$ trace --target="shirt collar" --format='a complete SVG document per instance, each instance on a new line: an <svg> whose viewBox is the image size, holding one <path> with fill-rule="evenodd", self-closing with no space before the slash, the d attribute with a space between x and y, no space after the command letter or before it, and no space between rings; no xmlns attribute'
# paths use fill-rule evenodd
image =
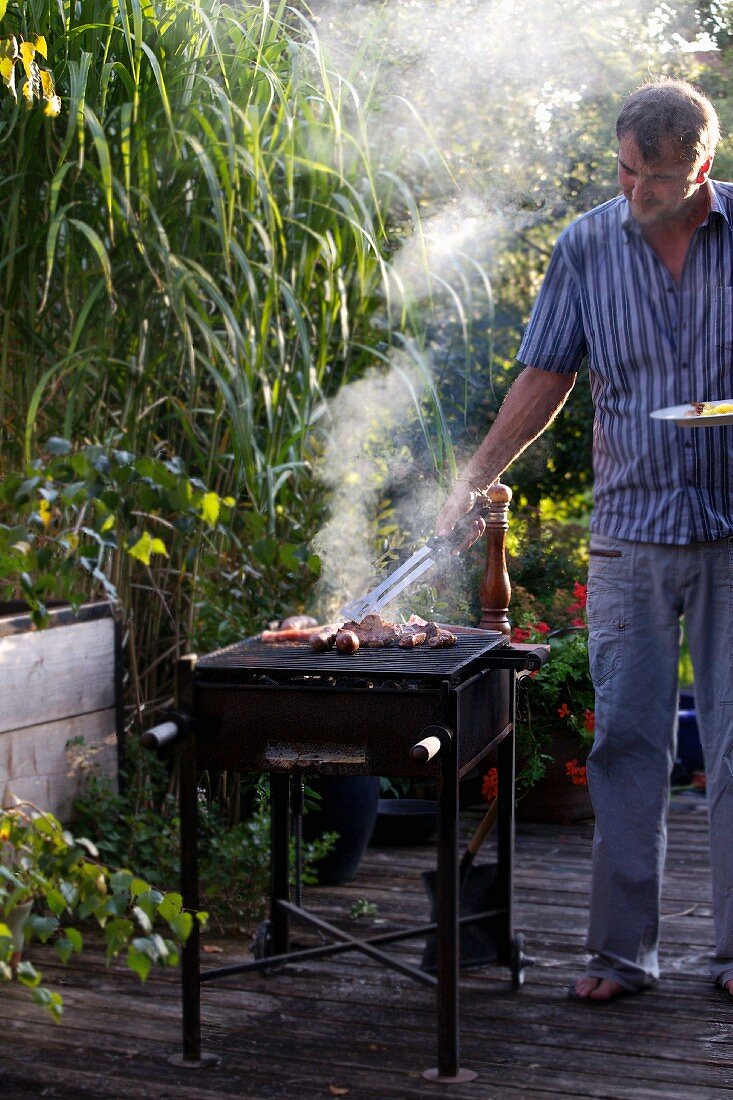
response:
<svg viewBox="0 0 733 1100"><path fill-rule="evenodd" d="M733 228L733 224L731 218L731 213L728 207L723 202L714 182L709 179L708 183L710 198L710 213L717 213L721 215L727 223L729 228ZM704 225L709 221L709 216Z"/></svg>
<svg viewBox="0 0 733 1100"><path fill-rule="evenodd" d="M714 213L721 215L727 223L729 228L733 228L731 213L720 197L713 180L708 179L707 183L710 200L710 209L704 222L700 223L700 227L708 226L710 219L710 215ZM629 202L625 197L621 196L620 214L622 227L627 233L634 232L638 234L642 231L631 215Z"/></svg>

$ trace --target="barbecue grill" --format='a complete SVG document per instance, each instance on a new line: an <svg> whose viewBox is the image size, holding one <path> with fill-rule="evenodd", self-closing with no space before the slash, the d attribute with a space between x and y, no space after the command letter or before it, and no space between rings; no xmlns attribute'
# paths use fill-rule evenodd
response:
<svg viewBox="0 0 733 1100"><path fill-rule="evenodd" d="M521 940L514 936L512 905L514 822L514 699L517 672L541 666L543 648L511 646L504 633L466 628L453 648L363 649L348 657L333 651L315 653L306 645L271 645L252 638L198 659L191 657L179 661L179 710L144 737L147 745L179 744L181 784L181 865L184 906L198 908L197 851L197 782L201 771L270 772L272 865L269 920L258 934L252 963L200 971L197 923L183 953L183 1064L200 1065L200 984L246 970L266 970L291 962L357 949L425 985L435 986L437 997L437 1067L425 1075L444 1082L466 1080L475 1075L459 1067L459 970L458 781L495 748L499 775L498 858L494 909L466 919L489 922L496 939L496 962L510 968L513 988L521 984L523 963ZM297 878L295 903L291 899L289 857L291 826L299 837L304 774L396 774L438 782L438 820L435 922L357 940L305 910ZM392 956L384 949L389 943L433 933L436 946L435 975ZM291 951L290 926L294 918L331 935L334 942Z"/></svg>

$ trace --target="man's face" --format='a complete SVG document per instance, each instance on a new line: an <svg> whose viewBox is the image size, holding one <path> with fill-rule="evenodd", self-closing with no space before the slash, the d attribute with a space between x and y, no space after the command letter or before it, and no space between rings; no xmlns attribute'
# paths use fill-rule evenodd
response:
<svg viewBox="0 0 733 1100"><path fill-rule="evenodd" d="M710 158L698 166L694 166L681 159L678 152L670 145L664 148L660 156L652 161L645 161L642 157L635 139L629 134L620 139L618 159L618 178L620 187L629 204L635 221L643 227L653 227L682 218L696 208L696 198L701 185L705 183L711 164Z"/></svg>

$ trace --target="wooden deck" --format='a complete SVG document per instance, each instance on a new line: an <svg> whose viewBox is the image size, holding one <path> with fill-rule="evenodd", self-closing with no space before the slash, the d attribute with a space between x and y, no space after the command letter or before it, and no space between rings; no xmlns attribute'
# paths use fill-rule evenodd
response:
<svg viewBox="0 0 733 1100"><path fill-rule="evenodd" d="M298 965L269 978L247 975L203 987L204 1047L222 1057L219 1067L202 1070L175 1068L166 1059L178 1049L180 1021L177 975L152 976L144 986L120 967L106 968L99 956L68 969L55 964L46 948L34 954L47 983L62 989L66 1008L64 1022L57 1027L16 988L4 987L0 1036L0 1095L8 1100L44 1097L105 1100L235 1098L307 1100L340 1095L352 1100L403 1100L446 1096L460 1100L542 1100L587 1097L615 1100L708 1100L733 1094L733 1005L706 977L706 958L712 939L705 803L697 794L674 799L663 913L663 978L654 990L600 1009L572 1005L566 998L566 988L581 965L592 826L519 825L517 839L517 929L525 933L533 962L521 992L511 994L506 970L467 971L462 982L462 1064L479 1074L474 1083L444 1087L423 1080L421 1070L435 1064L433 993L357 954L345 954L325 962ZM338 889L308 890L306 901L312 910L340 916L356 934L428 917L419 871L432 865L431 847L370 850L356 882ZM246 942L205 937L215 965L245 958ZM357 898L376 903L378 916L350 922L347 915ZM401 946L405 958L420 959L420 945Z"/></svg>

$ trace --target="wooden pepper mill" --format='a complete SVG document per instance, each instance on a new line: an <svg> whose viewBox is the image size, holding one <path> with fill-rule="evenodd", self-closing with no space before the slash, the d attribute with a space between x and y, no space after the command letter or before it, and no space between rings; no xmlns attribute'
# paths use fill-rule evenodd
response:
<svg viewBox="0 0 733 1100"><path fill-rule="evenodd" d="M513 492L509 487L497 481L489 487L487 495L490 501L490 506L486 521L486 565L479 591L482 616L479 626L484 629L497 630L509 635L510 627L508 612L511 594L511 588L505 558L506 533L508 529L508 514Z"/></svg>

